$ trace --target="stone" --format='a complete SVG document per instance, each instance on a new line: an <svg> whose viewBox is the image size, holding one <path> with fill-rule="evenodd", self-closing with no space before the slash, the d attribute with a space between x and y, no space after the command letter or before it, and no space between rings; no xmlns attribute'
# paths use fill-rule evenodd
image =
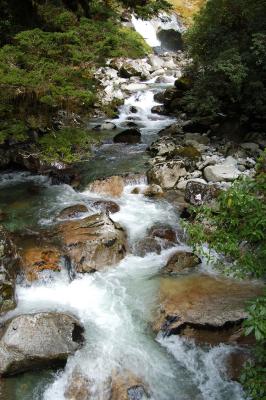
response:
<svg viewBox="0 0 266 400"><path fill-rule="evenodd" d="M64 397L68 400L90 400L91 398L91 391L90 389L91 383L87 377L80 371L76 368L73 372L71 376L64 394Z"/></svg>
<svg viewBox="0 0 266 400"><path fill-rule="evenodd" d="M163 115L167 115L167 112L164 106L162 105L157 105L153 107L152 106L151 112L156 114Z"/></svg>
<svg viewBox="0 0 266 400"><path fill-rule="evenodd" d="M17 252L17 250L7 231L0 225L0 314L8 311L16 307L15 286L15 280L17 275L20 270L21 266L21 260Z"/></svg>
<svg viewBox="0 0 266 400"><path fill-rule="evenodd" d="M108 214L110 213L111 214L118 212L119 212L120 208L118 204L112 201L108 200L98 200L94 202L93 201L92 207L97 208L95 209Z"/></svg>
<svg viewBox="0 0 266 400"><path fill-rule="evenodd" d="M157 55L153 54L151 55L150 55L148 59L150 64L151 65L153 70L155 71L160 69L163 68L164 64L164 60L160 57Z"/></svg>
<svg viewBox="0 0 266 400"><path fill-rule="evenodd" d="M62 219L66 219L78 217L84 213L88 212L88 208L83 204L75 204L77 205L70 206L65 208L59 213L58 218Z"/></svg>
<svg viewBox="0 0 266 400"><path fill-rule="evenodd" d="M61 239L68 257L77 272L94 272L108 266L114 265L123 259L126 253L126 235L120 225L114 222L104 213L99 213L87 217L81 220L69 221L63 223L58 226L58 234Z"/></svg>
<svg viewBox="0 0 266 400"><path fill-rule="evenodd" d="M111 400L149 400L150 396L147 389L141 380L137 377L131 373L126 371L122 374L114 375L112 379L111 396Z"/></svg>
<svg viewBox="0 0 266 400"><path fill-rule="evenodd" d="M218 196L221 191L216 185L212 185L205 183L193 180L192 181L188 181L185 188L185 200L189 203L193 205L199 205L203 204L208 203L212 200L218 197Z"/></svg>
<svg viewBox="0 0 266 400"><path fill-rule="evenodd" d="M153 156L170 156L174 154L176 147L176 145L174 141L170 138L163 137L163 138L157 140L150 145L149 150L149 151L152 155Z"/></svg>
<svg viewBox="0 0 266 400"><path fill-rule="evenodd" d="M23 270L28 281L32 281L37 280L39 276L38 274L43 271L47 270L48 271L61 271L61 255L60 251L56 247L50 246L44 246L42 247L34 246L24 249L22 252L22 272Z"/></svg>
<svg viewBox="0 0 266 400"><path fill-rule="evenodd" d="M256 156L257 155L260 153L260 149L259 145L255 143L246 142L239 145L245 150L246 150L251 153L251 154Z"/></svg>
<svg viewBox="0 0 266 400"><path fill-rule="evenodd" d="M43 368L64 365L67 360L68 356L74 354L76 350L80 349L84 341L83 332L84 330L77 319L67 314L55 313L41 313L20 315L6 322L2 330L0 342L0 376L6 376L13 375L30 370L34 371L37 368Z"/></svg>
<svg viewBox="0 0 266 400"><path fill-rule="evenodd" d="M162 189L159 185L154 184L150 184L144 189L143 194L144 196L153 198L154 197L162 197L164 193Z"/></svg>
<svg viewBox="0 0 266 400"><path fill-rule="evenodd" d="M97 180L93 181L87 188L89 191L104 195L115 197L119 197L122 195L124 188L124 181L122 177L118 176L112 176L105 179Z"/></svg>
<svg viewBox="0 0 266 400"><path fill-rule="evenodd" d="M183 131L189 133L206 133L208 130L208 125L205 124L200 122L191 121L187 121L185 125L183 125Z"/></svg>
<svg viewBox="0 0 266 400"><path fill-rule="evenodd" d="M114 143L115 143L136 144L141 142L141 133L139 129L135 128L130 128L116 135L113 139Z"/></svg>
<svg viewBox="0 0 266 400"><path fill-rule="evenodd" d="M193 140L199 143L204 145L208 145L210 142L210 138L206 135L198 133L187 133L184 135L184 139L187 140Z"/></svg>
<svg viewBox="0 0 266 400"><path fill-rule="evenodd" d="M179 250L178 250L171 256L166 265L161 271L163 273L170 274L174 273L178 273L184 270L185 269L191 269L199 265L201 262L200 258L194 254L195 253Z"/></svg>
<svg viewBox="0 0 266 400"><path fill-rule="evenodd" d="M247 301L252 299L263 293L263 286L253 283L239 282L226 278L197 273L193 274L175 277L173 276L168 277L162 275L160 282L159 297L160 307L153 326L156 332L160 330L166 331L169 334L182 334L186 336L186 332L190 331L189 337L195 337L204 331L204 342L208 343L209 339L208 336L213 332L220 332L220 343L229 340L234 341L235 334L239 329L242 322L248 315L246 308ZM233 327L229 336L226 333L229 326Z"/></svg>
<svg viewBox="0 0 266 400"><path fill-rule="evenodd" d="M98 125L93 129L102 131L107 130L113 130L117 128L115 124L112 122L104 122L103 124L99 125Z"/></svg>
<svg viewBox="0 0 266 400"><path fill-rule="evenodd" d="M148 236L162 239L175 243L177 240L176 232L175 231L171 226L165 225L155 225L155 226L151 228L148 232Z"/></svg>
<svg viewBox="0 0 266 400"><path fill-rule="evenodd" d="M238 178L241 173L238 169L237 166L237 162L233 157L229 156L223 163L205 167L204 171L204 175L207 180L208 181L215 182L232 181Z"/></svg>
<svg viewBox="0 0 266 400"><path fill-rule="evenodd" d="M160 185L164 189L171 189L175 187L181 177L186 175L187 172L182 161L178 160L171 160L171 161L160 163L155 165L148 170L147 173L148 183L154 183Z"/></svg>
<svg viewBox="0 0 266 400"><path fill-rule="evenodd" d="M162 249L160 243L159 244L155 237L146 237L146 238L139 240L134 246L134 253L138 256L143 257L147 254L152 253L160 254Z"/></svg>

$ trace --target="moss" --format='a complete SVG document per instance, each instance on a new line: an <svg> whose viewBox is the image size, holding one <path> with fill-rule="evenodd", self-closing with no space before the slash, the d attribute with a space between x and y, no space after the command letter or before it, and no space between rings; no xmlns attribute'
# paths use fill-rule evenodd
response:
<svg viewBox="0 0 266 400"><path fill-rule="evenodd" d="M38 140L37 144L40 151L40 158L45 161L49 162L53 162L58 161L63 162L67 164L79 161L81 158L89 156L92 145L97 142L95 135L89 131L84 130L75 128L66 128L61 130L52 132L44 136Z"/></svg>

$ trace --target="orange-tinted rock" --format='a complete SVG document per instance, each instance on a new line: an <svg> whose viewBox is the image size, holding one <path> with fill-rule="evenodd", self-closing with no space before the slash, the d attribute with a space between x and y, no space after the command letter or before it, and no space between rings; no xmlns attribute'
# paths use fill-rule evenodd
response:
<svg viewBox="0 0 266 400"><path fill-rule="evenodd" d="M60 263L60 259L61 255L59 249L52 247L37 247L33 247L27 248L23 251L22 256L22 261L23 269L28 280L31 281L38 279L38 273L45 270L55 271L59 271L61 268Z"/></svg>
<svg viewBox="0 0 266 400"><path fill-rule="evenodd" d="M88 190L99 194L108 195L114 197L119 197L122 195L124 188L124 181L122 177L118 176L114 176L101 180L96 180L93 182L88 186Z"/></svg>
<svg viewBox="0 0 266 400"><path fill-rule="evenodd" d="M224 278L211 276L203 274L195 274L188 276L184 276L176 278L172 277L160 277L160 306L154 326L155 331L164 330L170 333L177 333L186 335L198 339L206 343L233 341L239 341L243 335L236 335L241 327L241 322L247 317L246 306L247 301L257 296L262 293L262 286L251 283L239 282ZM219 335L210 336L215 330L220 332ZM233 328L226 333L226 329ZM224 337L221 333L224 329Z"/></svg>
<svg viewBox="0 0 266 400"><path fill-rule="evenodd" d="M163 226L155 226L149 230L149 235L156 238L156 237L167 240L171 242L176 242L176 233L174 229L173 229L169 226L165 226L161 225Z"/></svg>
<svg viewBox="0 0 266 400"><path fill-rule="evenodd" d="M185 269L190 268L188 269L195 267L201 263L201 260L194 253L178 250L171 256L166 265L162 270L163 273L177 273Z"/></svg>
<svg viewBox="0 0 266 400"><path fill-rule="evenodd" d="M124 231L118 224L113 222L105 213L98 213L80 220L72 221L68 221L59 225L58 228L58 233L63 243L66 252L78 272L93 272L101 269L107 266L111 266L116 264L125 257L126 249L126 237Z"/></svg>
<svg viewBox="0 0 266 400"><path fill-rule="evenodd" d="M146 400L149 396L147 389L143 384L143 383L140 379L129 372L125 372L124 374L120 374L113 377L112 379L111 400L134 400L141 399Z"/></svg>

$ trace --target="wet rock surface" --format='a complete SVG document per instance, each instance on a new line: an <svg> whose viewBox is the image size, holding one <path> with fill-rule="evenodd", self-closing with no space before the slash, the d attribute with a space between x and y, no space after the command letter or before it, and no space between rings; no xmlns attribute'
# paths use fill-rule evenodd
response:
<svg viewBox="0 0 266 400"><path fill-rule="evenodd" d="M118 176L112 176L110 177L105 179L97 180L88 185L88 190L89 190L96 193L109 196L116 197L120 197L123 192L124 188L124 181L122 177Z"/></svg>
<svg viewBox="0 0 266 400"><path fill-rule="evenodd" d="M126 251L126 236L124 231L118 224L113 222L106 214L100 213L85 218L81 220L65 222L58 226L57 232L62 241L65 251L74 267L77 272L94 272L108 266L114 265L124 258Z"/></svg>
<svg viewBox="0 0 266 400"><path fill-rule="evenodd" d="M191 269L199 265L201 262L200 258L198 257L193 253L180 250L178 250L170 257L166 265L161 271L162 273L171 274L179 273L185 269Z"/></svg>
<svg viewBox="0 0 266 400"><path fill-rule="evenodd" d="M88 207L82 204L78 204L76 205L70 206L64 209L59 213L58 218L63 219L73 218L78 217L87 212L88 212Z"/></svg>
<svg viewBox="0 0 266 400"><path fill-rule="evenodd" d="M170 334L182 334L186 335L186 328L190 332L187 336L197 338L198 332L205 333L199 336L203 342L207 343L212 341L209 337L213 331L220 332L216 337L220 342L227 341L231 338L234 342L234 336L241 326L241 322L247 317L246 306L246 302L262 293L262 286L250 283L242 283L224 278L201 274L195 274L176 278L170 277L160 277L160 311L153 326L156 331L162 330ZM233 327L229 335L222 336L221 332L229 327Z"/></svg>
<svg viewBox="0 0 266 400"><path fill-rule="evenodd" d="M62 255L58 247L52 246L48 246L44 243L43 246L38 247L37 245L35 246L26 247L21 253L22 259L22 271L25 275L28 281L33 281L39 279L39 273L43 271L60 271L62 267L61 260Z"/></svg>
<svg viewBox="0 0 266 400"><path fill-rule="evenodd" d="M36 313L38 314L23 315L16 317L11 320L7 321L1 329L0 350L0 375L5 376L17 374L29 370L51 366L56 366L64 364L69 356L81 347L84 341L83 333L83 329L78 320L71 316L66 314L52 313Z"/></svg>
<svg viewBox="0 0 266 400"><path fill-rule="evenodd" d="M8 233L0 224L0 314L9 310L15 308L16 304L15 291L15 281L16 277L20 270L21 260L17 252L17 250Z"/></svg>
<svg viewBox="0 0 266 400"><path fill-rule="evenodd" d="M116 143L121 143L132 144L136 144L141 142L141 132L136 128L130 128L116 135L113 140L115 144Z"/></svg>

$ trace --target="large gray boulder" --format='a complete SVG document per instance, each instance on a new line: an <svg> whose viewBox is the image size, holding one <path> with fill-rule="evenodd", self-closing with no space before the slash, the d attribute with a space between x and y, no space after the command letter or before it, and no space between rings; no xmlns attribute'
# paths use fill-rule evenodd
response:
<svg viewBox="0 0 266 400"><path fill-rule="evenodd" d="M69 315L57 313L38 313L36 314L21 315L11 320L7 321L1 329L0 350L0 376L5 376L17 374L29 370L50 366L56 366L64 364L69 356L81 347L84 341L83 333L83 329L78 320Z"/></svg>
<svg viewBox="0 0 266 400"><path fill-rule="evenodd" d="M237 167L237 162L233 157L229 156L223 163L215 165L211 165L207 166L204 170L204 175L207 180L208 181L215 182L232 181L238 178L241 173Z"/></svg>
<svg viewBox="0 0 266 400"><path fill-rule="evenodd" d="M187 174L186 168L185 170L184 163L180 160L171 160L171 161L159 163L153 166L148 170L147 175L149 183L154 183L160 185L164 189L171 189L175 187L181 177Z"/></svg>

